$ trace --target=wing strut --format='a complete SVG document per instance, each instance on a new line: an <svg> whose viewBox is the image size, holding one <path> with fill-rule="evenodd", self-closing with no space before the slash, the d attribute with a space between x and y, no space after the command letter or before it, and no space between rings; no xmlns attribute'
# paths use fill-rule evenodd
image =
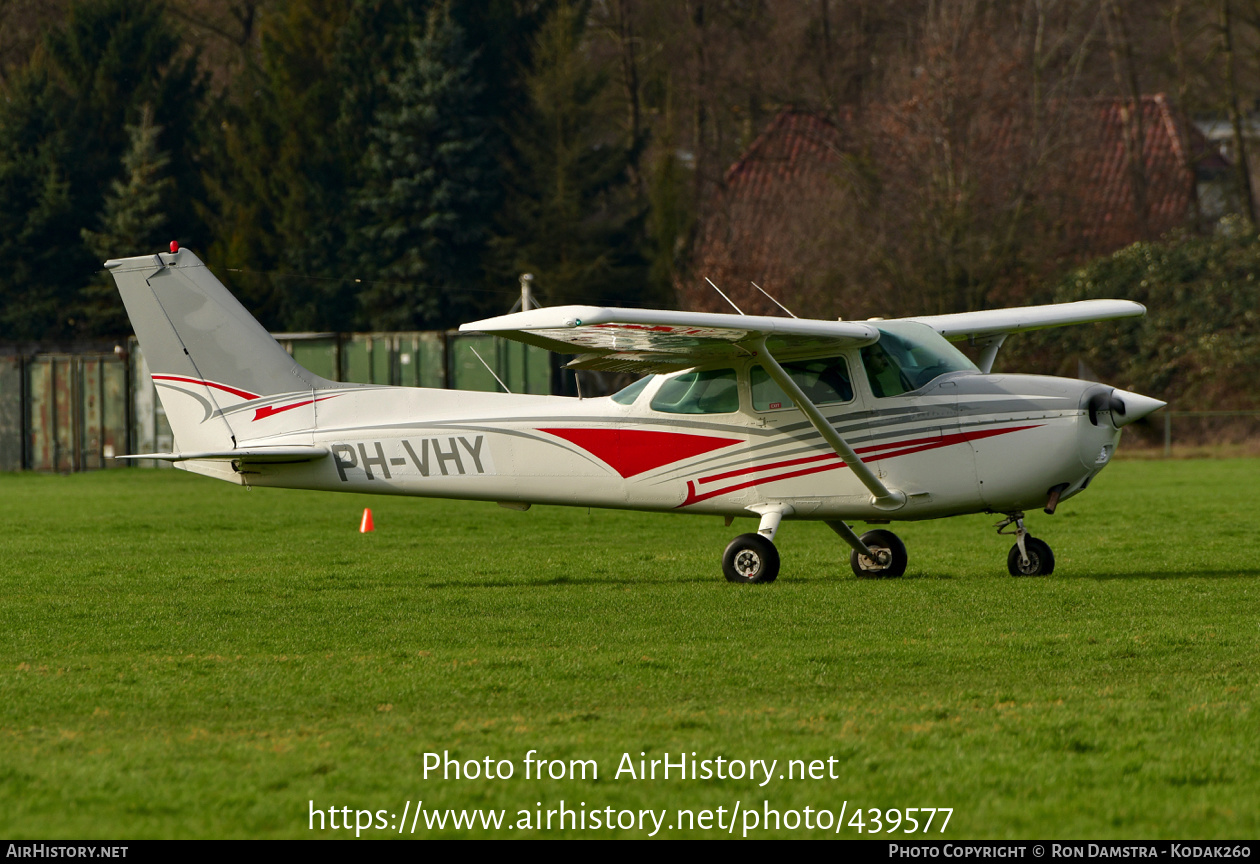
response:
<svg viewBox="0 0 1260 864"><path fill-rule="evenodd" d="M816 429L874 497L871 504L881 510L896 510L905 504L906 496L902 491L888 489L867 465L860 458L817 408L805 395L768 350L763 336L754 343L770 376L779 386L799 406Z"/></svg>

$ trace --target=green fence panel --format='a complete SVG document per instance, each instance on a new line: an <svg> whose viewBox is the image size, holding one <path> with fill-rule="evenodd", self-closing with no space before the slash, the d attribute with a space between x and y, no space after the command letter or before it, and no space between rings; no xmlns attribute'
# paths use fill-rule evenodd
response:
<svg viewBox="0 0 1260 864"><path fill-rule="evenodd" d="M342 343L341 364L341 374L338 380L355 383L371 383L371 369L370 340L355 335L348 338Z"/></svg>
<svg viewBox="0 0 1260 864"><path fill-rule="evenodd" d="M370 383L382 385L391 385L395 382L394 367L394 340L390 335L374 334L370 339L371 373Z"/></svg>
<svg viewBox="0 0 1260 864"><path fill-rule="evenodd" d="M173 436L151 377L150 370L134 338L130 343L132 359L132 424L130 452L137 453L171 452L173 448ZM136 460L130 463L142 467L173 467L171 462L152 460Z"/></svg>
<svg viewBox="0 0 1260 864"><path fill-rule="evenodd" d="M554 358L553 353L540 347L521 344L524 349L527 368L525 377L526 381L526 392L533 394L548 395L552 393L552 373Z"/></svg>
<svg viewBox="0 0 1260 864"><path fill-rule="evenodd" d="M123 466L112 458L127 452L127 418L126 361L113 353L73 357L71 364L77 386L73 388L70 420L76 445L74 470L93 470Z"/></svg>
<svg viewBox="0 0 1260 864"><path fill-rule="evenodd" d="M74 428L77 439L75 470L96 470L103 467L102 463L104 414L103 407L103 359L97 355L73 358L77 368L77 399L72 412L78 415Z"/></svg>
<svg viewBox="0 0 1260 864"><path fill-rule="evenodd" d="M421 371L418 386L436 388L446 388L448 384L446 357L447 353L447 342L444 334L439 332L428 332L419 334L420 338L418 353L421 359Z"/></svg>
<svg viewBox="0 0 1260 864"><path fill-rule="evenodd" d="M300 365L319 376L334 381L339 379L338 358L338 340L336 336L319 336L321 337L281 340L281 342Z"/></svg>
<svg viewBox="0 0 1260 864"><path fill-rule="evenodd" d="M24 363L20 356L1 356L0 361L0 471L17 471L23 468L23 441L24 389L23 385Z"/></svg>
<svg viewBox="0 0 1260 864"><path fill-rule="evenodd" d="M513 393L551 394L551 352L538 347L508 340L499 340L502 348L501 355L500 374Z"/></svg>
<svg viewBox="0 0 1260 864"><path fill-rule="evenodd" d="M51 357L39 357L31 360L27 367L28 414L27 419L27 468L34 470L54 470L56 465L55 410L53 395L53 383L54 367Z"/></svg>
<svg viewBox="0 0 1260 864"><path fill-rule="evenodd" d="M479 354L513 393L549 394L551 390L551 354L547 350L492 336L451 333L448 337L449 386L453 389L503 392L502 388L473 352Z"/></svg>
<svg viewBox="0 0 1260 864"><path fill-rule="evenodd" d="M441 332L425 331L396 333L393 337L394 363L396 371L395 382L402 386L414 387L445 388L447 379L445 338Z"/></svg>
<svg viewBox="0 0 1260 864"><path fill-rule="evenodd" d="M525 345L508 340L497 339L496 351L497 355L496 370L510 391L514 393L523 393L527 392L526 374Z"/></svg>
<svg viewBox="0 0 1260 864"><path fill-rule="evenodd" d="M397 384L401 386L412 387L420 386L422 359L419 355L419 333L395 333L395 360L397 367Z"/></svg>
<svg viewBox="0 0 1260 864"><path fill-rule="evenodd" d="M105 468L119 468L127 466L124 461L116 461L114 456L129 454L128 431L128 406L127 363L123 358L109 358L103 365L102 388L103 420L101 450Z"/></svg>
<svg viewBox="0 0 1260 864"><path fill-rule="evenodd" d="M502 390L485 364L496 363L497 357L496 336L459 334L448 337L448 385L451 389L492 392ZM479 360L478 355L486 362Z"/></svg>
<svg viewBox="0 0 1260 864"><path fill-rule="evenodd" d="M55 405L55 444L56 450L54 471L69 473L75 470L77 453L75 405L77 399L75 373L73 358L69 356L58 356L53 358L53 397Z"/></svg>
<svg viewBox="0 0 1260 864"><path fill-rule="evenodd" d="M421 386L423 359L420 355L420 346L419 333L406 332L395 334L395 341L394 348L397 371L397 385L411 387Z"/></svg>
<svg viewBox="0 0 1260 864"><path fill-rule="evenodd" d="M71 357L67 355L43 355L32 358L28 365L28 469L67 472L74 470L77 463L74 406L76 391Z"/></svg>

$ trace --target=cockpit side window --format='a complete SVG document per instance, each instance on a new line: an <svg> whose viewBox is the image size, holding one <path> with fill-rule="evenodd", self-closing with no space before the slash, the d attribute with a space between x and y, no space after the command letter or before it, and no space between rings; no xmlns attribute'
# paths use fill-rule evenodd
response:
<svg viewBox="0 0 1260 864"><path fill-rule="evenodd" d="M659 412L677 414L708 414L731 413L739 411L739 397L735 369L718 369L701 371L690 371L664 381L650 403L652 409Z"/></svg>
<svg viewBox="0 0 1260 864"><path fill-rule="evenodd" d="M841 357L782 363L783 368L808 399L815 405L822 405L850 401L854 397L847 362ZM751 385L754 410L761 411L774 410L794 407L794 403L759 364L751 369Z"/></svg>
<svg viewBox="0 0 1260 864"><path fill-rule="evenodd" d="M886 350L885 341L889 338L885 335L880 342L862 348L861 355L873 395L879 398L900 395L913 389L908 379L902 374L900 366L890 352Z"/></svg>

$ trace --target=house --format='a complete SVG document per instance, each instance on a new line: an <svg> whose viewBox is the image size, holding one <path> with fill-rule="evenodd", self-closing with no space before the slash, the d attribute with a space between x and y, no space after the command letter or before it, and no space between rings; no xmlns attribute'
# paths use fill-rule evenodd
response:
<svg viewBox="0 0 1260 864"><path fill-rule="evenodd" d="M1052 143L1034 151L1029 124L998 112L970 119L952 151L927 123L935 119L913 105L869 114L860 124L846 117L837 124L807 112L783 110L730 168L701 214L689 278L677 286L683 308L729 312L723 300L702 281L710 277L748 313L774 314L778 310L748 283L755 282L780 299L802 303L801 314L855 315L964 310L995 302L1022 302L1037 283L1071 263L1110 253L1140 239L1154 239L1175 228L1220 219L1231 166L1195 127L1185 125L1164 95L1142 97L1138 113L1126 99L1076 103L1054 120L1061 125Z"/></svg>

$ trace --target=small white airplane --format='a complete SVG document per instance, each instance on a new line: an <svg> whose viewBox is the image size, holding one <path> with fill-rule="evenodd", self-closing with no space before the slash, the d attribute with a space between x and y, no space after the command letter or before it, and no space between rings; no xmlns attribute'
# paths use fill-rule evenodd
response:
<svg viewBox="0 0 1260 864"><path fill-rule="evenodd" d="M880 528L858 536L848 523L919 520L979 512L1003 514L997 530L1014 536L1007 569L1016 576L1049 575L1055 566L1050 547L1026 532L1024 512L1037 506L1052 514L1060 502L1082 491L1112 458L1122 427L1165 405L1158 400L1091 382L1031 375L990 374L993 359L1008 333L1142 315L1139 303L1108 300L865 322L572 306L540 308L462 326L577 356L573 368L651 373L611 397L581 398L347 384L320 378L297 364L195 255L172 244L172 252L105 262L115 278L173 431L176 452L140 454L122 458L168 460L187 470L244 485L487 500L521 511L536 503L686 513L760 517L759 528L732 539L723 556L723 572L732 582L763 583L775 580L781 563L773 540L782 520L822 519L852 548L851 567L861 577L900 577L907 567L907 551L895 534ZM983 347L979 367L949 343L964 340Z"/></svg>

